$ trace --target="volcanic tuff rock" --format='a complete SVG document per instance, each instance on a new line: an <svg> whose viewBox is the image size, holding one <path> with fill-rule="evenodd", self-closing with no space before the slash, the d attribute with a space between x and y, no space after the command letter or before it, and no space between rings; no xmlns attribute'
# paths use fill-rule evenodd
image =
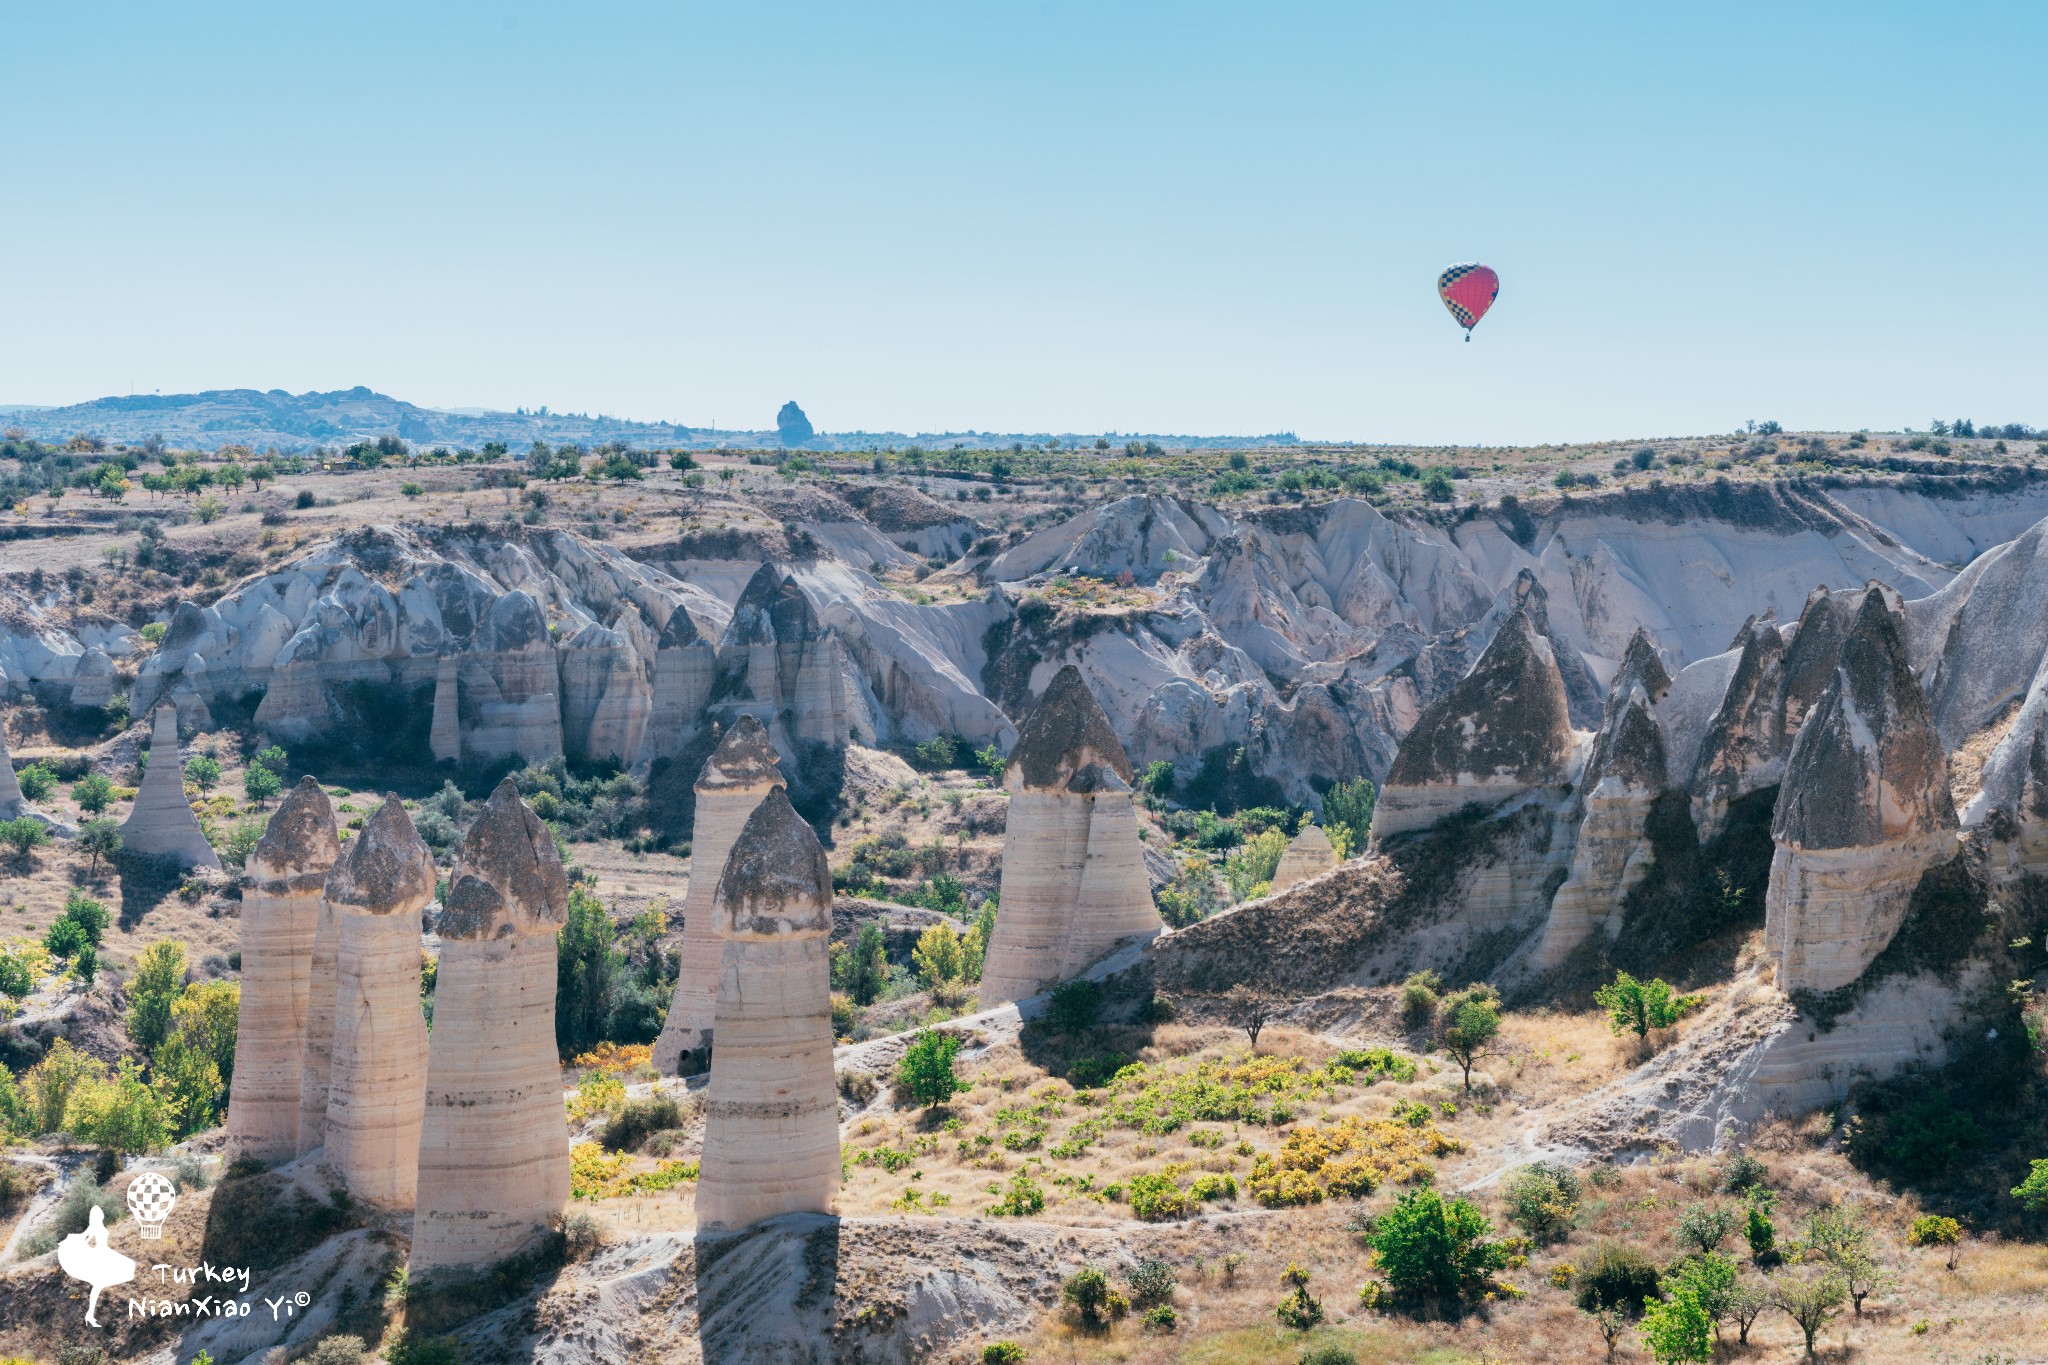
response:
<svg viewBox="0 0 2048 1365"><path fill-rule="evenodd" d="M428 1053L425 1113L418 1148L418 1203L411 1250L412 1268L489 1265L516 1253L558 1217L569 1195L569 1146L555 1038L557 931L566 918L568 884L551 835L506 779L499 784L466 836L439 922L443 947L437 976L435 1022Z"/></svg>
<svg viewBox="0 0 2048 1365"><path fill-rule="evenodd" d="M7 747L4 725L0 725L0 820L11 820L21 814L25 804Z"/></svg>
<svg viewBox="0 0 2048 1365"><path fill-rule="evenodd" d="M181 866L219 868L220 861L207 841L183 792L183 762L177 738L177 715L174 707L161 706L153 713L150 761L128 817L120 829L126 851L174 860Z"/></svg>
<svg viewBox="0 0 2048 1365"><path fill-rule="evenodd" d="M327 879L323 896L337 909L338 925L331 1074L325 1122L325 1164L335 1168L354 1197L388 1208L411 1209L415 1196L428 1044L419 1002L421 914L435 895L434 859L395 795L390 795L348 845Z"/></svg>
<svg viewBox="0 0 2048 1365"><path fill-rule="evenodd" d="M739 1227L787 1212L826 1212L839 1182L838 1107L831 1026L828 945L832 898L829 869L819 840L778 787L762 798L735 841L720 878L712 916L724 944L714 1022L715 1034L696 1207L700 1227Z"/></svg>
<svg viewBox="0 0 2048 1365"><path fill-rule="evenodd" d="M754 714L791 753L796 743L806 741L842 748L849 742L851 724L846 701L845 661L836 636L824 630L807 595L796 582L771 564L762 566L741 594L718 650L714 710L723 715Z"/></svg>
<svg viewBox="0 0 2048 1365"><path fill-rule="evenodd" d="M1835 670L1793 743L1773 825L1774 852L1767 903L1766 938L1779 964L1778 985L1787 992L1832 990L1853 981L1891 940L1926 869L1955 855L1957 822L1947 778L1946 759L1927 704L1905 654L1903 612L1891 593L1875 587L1864 595Z"/></svg>
<svg viewBox="0 0 2048 1365"><path fill-rule="evenodd" d="M333 811L320 783L308 775L282 801L246 865L241 917L241 995L233 1078L226 1124L230 1148L269 1161L296 1156L313 947L325 880L341 851Z"/></svg>
<svg viewBox="0 0 2048 1365"><path fill-rule="evenodd" d="M654 1046L652 1063L660 1073L674 1075L685 1056L708 1043L716 1007L724 940L715 927L713 908L721 875L736 839L768 792L786 787L774 750L760 721L753 714L742 714L705 764L696 782L695 822L691 837L691 865L683 909L684 920L677 981L664 1027Z"/></svg>
<svg viewBox="0 0 2048 1365"><path fill-rule="evenodd" d="M1319 826L1307 823L1289 843L1278 864L1271 882L1271 892L1276 893L1330 870L1339 864L1335 851L1325 831Z"/></svg>
<svg viewBox="0 0 2048 1365"><path fill-rule="evenodd" d="M1011 794L1005 832L1000 897L1003 908L985 962L981 993L983 1008L1026 997L1089 966L1122 939L1163 927L1150 893L1131 797L1131 767L1106 716L1074 666L1058 672L1021 728L1006 767L1005 786Z"/></svg>
<svg viewBox="0 0 2048 1365"><path fill-rule="evenodd" d="M1653 802L1668 785L1666 745L1654 710L1670 691L1673 683L1646 632L1638 631L1610 690L1600 730L1596 733L1580 782L1581 814L1570 872L1553 897L1544 937L1530 961L1539 970L1557 966L1599 926L1610 937L1619 930L1621 906L1627 893L1646 874L1654 855L1644 831Z"/></svg>
<svg viewBox="0 0 2048 1365"><path fill-rule="evenodd" d="M1374 810L1374 835L1379 838L1423 828L1471 803L1497 806L1534 790L1560 788L1570 780L1574 743L1564 688L1550 643L1537 632L1528 612L1519 608L1509 616L1468 675L1421 715L1404 740Z"/></svg>

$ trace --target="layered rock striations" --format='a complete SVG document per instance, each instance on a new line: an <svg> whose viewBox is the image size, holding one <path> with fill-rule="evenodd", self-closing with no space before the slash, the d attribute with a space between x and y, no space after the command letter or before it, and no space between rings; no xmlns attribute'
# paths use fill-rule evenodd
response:
<svg viewBox="0 0 2048 1365"><path fill-rule="evenodd" d="M724 944L714 1022L715 1033L696 1206L699 1228L740 1227L787 1212L826 1212L838 1185L840 1169L838 1111L831 1026L828 944L832 896L824 849L779 788L760 801L732 846L718 883L713 920Z"/></svg>
<svg viewBox="0 0 2048 1365"><path fill-rule="evenodd" d="M120 828L126 851L171 860L185 867L220 868L220 861L208 842L184 794L182 758L177 737L177 714L174 706L159 706L153 715L150 760L128 818Z"/></svg>
<svg viewBox="0 0 2048 1365"><path fill-rule="evenodd" d="M1566 693L1550 643L1536 628L1527 610L1518 607L1508 616L1469 673L1442 698L1424 710L1403 741L1374 810L1373 833L1378 839L1425 828L1468 805L1496 806L1533 792L1559 792L1570 780L1575 747Z"/></svg>
<svg viewBox="0 0 2048 1365"><path fill-rule="evenodd" d="M462 756L460 713L459 665L454 655L444 655L438 660L429 735L429 747L434 761L444 763L458 763Z"/></svg>
<svg viewBox="0 0 2048 1365"><path fill-rule="evenodd" d="M670 615L656 642L647 728L647 754L650 759L671 758L683 750L698 733L717 677L717 653L715 643L706 638L689 610L679 605Z"/></svg>
<svg viewBox="0 0 2048 1365"><path fill-rule="evenodd" d="M418 1146L418 1197L411 1251L413 1269L489 1265L514 1254L545 1230L569 1196L569 1146L555 1038L557 931L566 918L567 881L550 832L523 802L508 778L495 790L466 836L438 925L443 946L437 976L435 1020L428 1053L424 1118Z"/></svg>
<svg viewBox="0 0 2048 1365"><path fill-rule="evenodd" d="M1766 941L1778 964L1778 986L1787 993L1832 991L1855 980L1896 934L1924 872L1955 854L1957 821L1948 784L1946 757L1905 649L1902 614L1892 593L1876 589L1864 594L1834 671L1793 741L1771 831L1775 846L1766 907Z"/></svg>
<svg viewBox="0 0 2048 1365"><path fill-rule="evenodd" d="M387 796L377 812L348 844L325 883L324 898L337 909L336 992L330 1079L325 1118L325 1164L337 1170L353 1197L384 1207L409 1210L414 1203L426 1077L427 1041L420 1003L421 915L434 896L436 881L433 859L396 796Z"/></svg>
<svg viewBox="0 0 2048 1365"><path fill-rule="evenodd" d="M1005 834L1000 895L1003 908L985 962L981 991L983 1007L1024 998L1086 968L1121 940L1163 926L1149 891L1131 796L1129 763L1107 717L1074 666L1062 667L1024 723L1007 765L1004 784L1011 794Z"/></svg>
<svg viewBox="0 0 2048 1365"><path fill-rule="evenodd" d="M759 719L748 713L735 722L704 766L695 785L695 822L691 838L691 868L683 909L684 920L678 976L669 1012L653 1051L652 1063L662 1074L674 1074L690 1053L703 1049L710 1040L719 987L723 939L715 927L714 907L720 875L736 840L756 808L772 792L785 787L776 754Z"/></svg>
<svg viewBox="0 0 2048 1365"><path fill-rule="evenodd" d="M1671 690L1672 681L1646 632L1637 632L1612 687L1580 781L1580 817L1570 870L1553 897L1544 936L1530 961L1537 970L1556 966L1599 929L1611 937L1619 929L1623 899L1648 871L1655 855L1644 833L1653 803L1669 784L1666 741L1655 710Z"/></svg>
<svg viewBox="0 0 2048 1365"><path fill-rule="evenodd" d="M268 1161L297 1155L314 943L325 881L341 851L333 811L319 783L308 775L283 800L246 865L241 917L241 995L234 1068L226 1126L230 1148Z"/></svg>
<svg viewBox="0 0 2048 1365"><path fill-rule="evenodd" d="M1320 826L1309 824L1304 826L1289 843L1278 864L1271 882L1271 892L1277 893L1331 870L1339 864L1336 853L1326 833Z"/></svg>

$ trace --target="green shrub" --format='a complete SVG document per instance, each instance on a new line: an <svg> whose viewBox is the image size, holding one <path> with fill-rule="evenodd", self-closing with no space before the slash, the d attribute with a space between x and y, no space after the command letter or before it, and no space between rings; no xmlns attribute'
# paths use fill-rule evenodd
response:
<svg viewBox="0 0 2048 1365"><path fill-rule="evenodd" d="M1311 1330L1322 1322L1325 1315L1320 1303L1308 1290L1309 1273L1291 1262L1282 1276L1282 1282L1289 1290L1276 1305L1275 1316L1282 1326L1303 1332Z"/></svg>
<svg viewBox="0 0 2048 1365"><path fill-rule="evenodd" d="M1910 1178L1928 1179L1956 1167L1966 1153L1981 1145L1984 1133L1974 1118L1960 1111L1948 1097L1936 1094L1888 1114L1862 1117L1852 1127L1849 1141L1850 1155L1862 1165L1890 1166Z"/></svg>
<svg viewBox="0 0 2048 1365"><path fill-rule="evenodd" d="M961 1045L960 1035L927 1028L919 1032L907 1048L898 1066L897 1081L906 1094L928 1108L940 1106L967 1087L958 1079L954 1067L955 1057Z"/></svg>
<svg viewBox="0 0 2048 1365"><path fill-rule="evenodd" d="M385 1358L389 1365L461 1365L463 1353L459 1344L451 1337L428 1337L408 1330L401 1335L396 1343L387 1350Z"/></svg>
<svg viewBox="0 0 2048 1365"><path fill-rule="evenodd" d="M1179 1319L1176 1310L1169 1304L1159 1304L1147 1311L1144 1316L1145 1325L1150 1329L1165 1332L1171 1332L1177 1329Z"/></svg>
<svg viewBox="0 0 2048 1365"><path fill-rule="evenodd" d="M980 1357L981 1365L1021 1365L1028 1358L1023 1347L1011 1341L998 1341L984 1346Z"/></svg>
<svg viewBox="0 0 2048 1365"><path fill-rule="evenodd" d="M1510 1254L1503 1245L1490 1239L1494 1227L1475 1205L1461 1197L1447 1200L1433 1186L1404 1194L1361 1235L1372 1251L1374 1262L1394 1295L1405 1300L1428 1302L1457 1300L1484 1287L1494 1272L1506 1266Z"/></svg>
<svg viewBox="0 0 2048 1365"><path fill-rule="evenodd" d="M1357 1357L1351 1349L1336 1343L1325 1343L1308 1348L1299 1358L1299 1365L1357 1365Z"/></svg>
<svg viewBox="0 0 2048 1365"><path fill-rule="evenodd" d="M1612 1241L1603 1241L1595 1246L1589 1256L1577 1266L1574 1278L1574 1301L1580 1309L1589 1312L1608 1310L1621 1312L1631 1317L1639 1315L1645 1302L1659 1297L1661 1291L1658 1270L1648 1257L1634 1247Z"/></svg>
<svg viewBox="0 0 2048 1365"><path fill-rule="evenodd" d="M1704 997L1697 995L1679 996L1670 984L1659 978L1641 982L1626 972L1620 972L1613 983L1595 991L1595 1000L1608 1012L1610 1029L1618 1035L1632 1030L1640 1039L1653 1029L1669 1028L1686 1013L1702 1004Z"/></svg>
<svg viewBox="0 0 2048 1365"><path fill-rule="evenodd" d="M1042 1188L1028 1173L1021 1171L1012 1176L1003 1194L988 1210L991 1215L1022 1217L1035 1215L1043 1211L1045 1204Z"/></svg>
<svg viewBox="0 0 2048 1365"><path fill-rule="evenodd" d="M16 771L16 780L24 797L31 802L41 802L47 799L55 789L58 780L55 772L42 762L33 762Z"/></svg>
<svg viewBox="0 0 2048 1365"><path fill-rule="evenodd" d="M1575 1220L1580 1200L1580 1186L1576 1174L1567 1168L1546 1162L1538 1162L1511 1173L1503 1183L1502 1192L1509 1218L1538 1242L1555 1242L1567 1236Z"/></svg>
<svg viewBox="0 0 2048 1365"><path fill-rule="evenodd" d="M1155 1172L1131 1177L1125 1184L1129 1204L1134 1215L1145 1221L1159 1221L1183 1217L1190 1211L1191 1202L1187 1194L1179 1188L1171 1177Z"/></svg>
<svg viewBox="0 0 2048 1365"><path fill-rule="evenodd" d="M1090 1264L1077 1271L1062 1283L1061 1298L1078 1325L1087 1331L1101 1331L1128 1312L1128 1299L1112 1288L1105 1273Z"/></svg>
<svg viewBox="0 0 2048 1365"><path fill-rule="evenodd" d="M1714 1252L1735 1230L1738 1219L1734 1211L1724 1206L1695 1202L1687 1207L1679 1219L1676 1231L1679 1240L1702 1254Z"/></svg>
<svg viewBox="0 0 2048 1365"><path fill-rule="evenodd" d="M1432 970L1423 970L1410 975L1404 982L1401 989L1400 1000L1404 1021L1411 1029L1425 1026L1434 1018L1442 987L1441 975Z"/></svg>
<svg viewBox="0 0 2048 1365"><path fill-rule="evenodd" d="M1057 1031L1067 1034L1079 1034L1094 1028L1099 1019L1103 1001L1101 987L1094 981L1078 979L1058 984L1051 991L1046 1012L1046 1022Z"/></svg>
<svg viewBox="0 0 2048 1365"><path fill-rule="evenodd" d="M1171 1263L1162 1259L1153 1258L1141 1261L1127 1277L1130 1301L1142 1309L1170 1302L1177 1287L1177 1275Z"/></svg>
<svg viewBox="0 0 2048 1365"><path fill-rule="evenodd" d="M1721 1187L1726 1192L1739 1194L1766 1184L1769 1178L1769 1168L1759 1159L1747 1153L1737 1153L1728 1160L1722 1172Z"/></svg>
<svg viewBox="0 0 2048 1365"><path fill-rule="evenodd" d="M629 1099L607 1120L600 1133L600 1143L612 1151L637 1149L653 1134L682 1127L684 1119L680 1106L672 1097L653 1096L642 1099Z"/></svg>
<svg viewBox="0 0 2048 1365"><path fill-rule="evenodd" d="M305 1359L305 1365L359 1365L368 1354L368 1347L362 1338L350 1334L324 1338Z"/></svg>

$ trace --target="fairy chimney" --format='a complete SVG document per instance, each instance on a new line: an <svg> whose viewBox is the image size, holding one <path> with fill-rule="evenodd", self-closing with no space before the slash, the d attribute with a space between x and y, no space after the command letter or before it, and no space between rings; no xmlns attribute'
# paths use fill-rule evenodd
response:
<svg viewBox="0 0 2048 1365"><path fill-rule="evenodd" d="M167 704L158 706L153 715L150 761L128 817L121 830L126 851L173 860L184 867L220 868L219 859L207 841L183 791L183 768L177 735L178 722L176 708Z"/></svg>
<svg viewBox="0 0 2048 1365"><path fill-rule="evenodd" d="M433 857L395 795L389 796L347 847L326 881L324 896L338 911L335 1017L325 1129L325 1164L337 1170L353 1196L381 1207L404 1210L414 1205L428 1044L420 1003L421 915L435 893Z"/></svg>
<svg viewBox="0 0 2048 1365"><path fill-rule="evenodd" d="M438 925L443 946L437 977L435 1021L428 1053L425 1113L418 1146L419 1195L410 1253L413 1270L492 1264L520 1251L560 1213L569 1195L569 1146L555 1036L557 932L566 919L567 881L549 830L522 801L508 778L496 788L465 839Z"/></svg>
<svg viewBox="0 0 2048 1365"><path fill-rule="evenodd" d="M462 749L459 716L459 666L457 658L450 652L438 658L429 734L429 750L436 763L455 763L460 761Z"/></svg>
<svg viewBox="0 0 2048 1365"><path fill-rule="evenodd" d="M14 819L21 815L25 805L23 796L7 748L4 725L0 725L0 820ZM4 688L6 677L4 670L0 670L0 688Z"/></svg>
<svg viewBox="0 0 2048 1365"><path fill-rule="evenodd" d="M1130 788L1132 769L1106 715L1073 665L1062 667L1022 726L1006 767L1005 784L1011 795L1005 833L999 916L984 968L980 999L985 1007L1025 998L1090 966L1123 939L1162 928L1145 870Z"/></svg>
<svg viewBox="0 0 2048 1365"><path fill-rule="evenodd" d="M1305 824L1283 852L1271 881L1270 892L1277 893L1329 871L1338 865L1336 854L1327 834L1319 825Z"/></svg>
<svg viewBox="0 0 2048 1365"><path fill-rule="evenodd" d="M696 1207L699 1227L741 1227L785 1212L827 1212L840 1172L838 1113L831 1028L828 944L832 895L826 858L814 832L796 813L782 788L774 788L761 800L734 841L716 890L712 919L724 943L714 1018L715 1032Z"/></svg>
<svg viewBox="0 0 2048 1365"><path fill-rule="evenodd" d="M325 880L340 849L332 806L317 781L307 775L283 800L246 864L241 917L241 996L234 1069L226 1126L230 1148L266 1161L296 1155L314 942Z"/></svg>
<svg viewBox="0 0 2048 1365"><path fill-rule="evenodd" d="M717 999L723 940L714 927L713 909L720 876L735 840L767 793L787 786L778 769L778 758L760 721L753 714L741 714L704 766L695 785L696 805L678 976L669 1013L653 1050L652 1063L663 1074L676 1074L689 1054L703 1048L710 1040Z"/></svg>
<svg viewBox="0 0 2048 1365"><path fill-rule="evenodd" d="M1948 783L1945 752L1933 727L1931 712L1906 656L1902 611L1889 588L1866 591L1832 675L1806 715L1789 754L1772 830L1775 847L1766 902L1766 945L1778 961L1778 987L1787 992L1834 990L1855 980L1890 942L1902 923L1924 872L1955 855L1957 820Z"/></svg>

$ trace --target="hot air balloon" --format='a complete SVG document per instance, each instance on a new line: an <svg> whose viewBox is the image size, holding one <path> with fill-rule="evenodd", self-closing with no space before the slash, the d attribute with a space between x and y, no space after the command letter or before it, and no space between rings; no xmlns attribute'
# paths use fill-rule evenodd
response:
<svg viewBox="0 0 2048 1365"><path fill-rule="evenodd" d="M1466 342L1470 340L1471 330L1490 308L1499 291L1499 278L1492 269L1482 264L1467 262L1453 265L1442 272L1437 283L1439 296L1458 323L1466 329Z"/></svg>

